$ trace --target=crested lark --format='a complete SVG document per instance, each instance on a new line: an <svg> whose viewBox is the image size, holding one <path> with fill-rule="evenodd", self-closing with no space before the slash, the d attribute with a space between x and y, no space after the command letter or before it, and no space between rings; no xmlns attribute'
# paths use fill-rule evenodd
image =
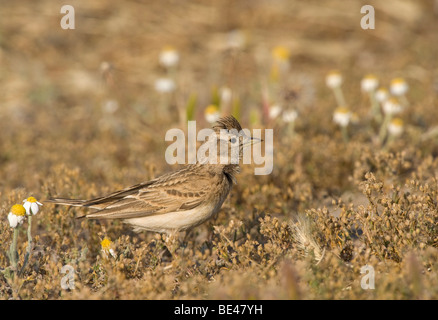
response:
<svg viewBox="0 0 438 320"><path fill-rule="evenodd" d="M137 231L143 230L171 234L178 231L184 231L201 224L209 219L218 212L236 180L235 176L240 170L238 162L242 156L243 148L260 141L244 134L238 121L233 116L228 116L219 119L213 127L214 131L201 147L209 147L215 145L217 152L216 162L206 158L198 159L196 164L186 165L182 169L165 174L153 180L141 183L99 198L88 200L80 200L57 198L46 201L62 205L86 207L98 210L84 216L91 219L121 219L132 226ZM231 144L231 153L227 150Z"/></svg>

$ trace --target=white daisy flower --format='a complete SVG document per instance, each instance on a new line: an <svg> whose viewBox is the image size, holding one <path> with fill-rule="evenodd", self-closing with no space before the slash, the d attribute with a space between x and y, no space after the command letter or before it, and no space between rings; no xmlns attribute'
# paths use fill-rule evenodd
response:
<svg viewBox="0 0 438 320"><path fill-rule="evenodd" d="M27 216L28 215L35 215L37 214L39 210L39 206L42 206L43 204L37 201L36 198L32 197L30 197L22 201L24 202L23 207L25 208Z"/></svg>
<svg viewBox="0 0 438 320"><path fill-rule="evenodd" d="M331 71L326 77L326 84L328 87L333 89L341 86L343 78L339 71Z"/></svg>
<svg viewBox="0 0 438 320"><path fill-rule="evenodd" d="M296 110L287 110L283 112L282 116L282 120L287 123L295 122L295 121L298 116L298 114Z"/></svg>
<svg viewBox="0 0 438 320"><path fill-rule="evenodd" d="M228 87L222 87L220 91L221 103L227 104L231 102L232 94L232 90Z"/></svg>
<svg viewBox="0 0 438 320"><path fill-rule="evenodd" d="M404 79L402 78L396 78L392 80L390 84L390 92L395 96L403 96L408 90L408 85Z"/></svg>
<svg viewBox="0 0 438 320"><path fill-rule="evenodd" d="M179 61L179 55L178 51L171 47L165 47L161 52L159 56L159 63L163 66L167 68L169 68L173 67L177 65Z"/></svg>
<svg viewBox="0 0 438 320"><path fill-rule="evenodd" d="M106 113L111 114L117 111L119 107L119 104L117 100L113 100L109 99L111 100L106 100L102 105L102 110Z"/></svg>
<svg viewBox="0 0 438 320"><path fill-rule="evenodd" d="M399 136L403 133L404 129L403 124L403 120L399 118L396 118L392 119L388 126L388 131L390 135L395 136Z"/></svg>
<svg viewBox="0 0 438 320"><path fill-rule="evenodd" d="M21 225L25 219L26 210L23 205L19 204L17 204L12 206L11 210L8 215L8 219L10 226L10 227L15 228L19 225Z"/></svg>
<svg viewBox="0 0 438 320"><path fill-rule="evenodd" d="M102 252L105 258L110 254L113 258L117 258L117 256L113 248L112 249L113 244L111 240L106 237L101 241L101 244Z"/></svg>
<svg viewBox="0 0 438 320"><path fill-rule="evenodd" d="M340 107L336 109L333 116L333 121L337 124L342 127L347 127L351 119L352 115L349 109L345 107Z"/></svg>
<svg viewBox="0 0 438 320"><path fill-rule="evenodd" d="M168 78L160 78L156 80L155 85L155 90L161 93L169 93L175 90L176 86L175 82L172 79Z"/></svg>
<svg viewBox="0 0 438 320"><path fill-rule="evenodd" d="M205 119L206 119L208 123L215 123L218 119L219 121L220 115L219 108L215 105L209 105L205 110Z"/></svg>
<svg viewBox="0 0 438 320"><path fill-rule="evenodd" d="M384 102L383 106L383 110L385 114L392 115L400 113L402 111L402 107L398 101L398 100L394 98L391 98Z"/></svg>
<svg viewBox="0 0 438 320"><path fill-rule="evenodd" d="M269 117L270 119L274 119L278 117L282 111L282 110L281 106L277 105L273 105L269 107Z"/></svg>
<svg viewBox="0 0 438 320"><path fill-rule="evenodd" d="M245 32L241 30L231 30L227 35L226 46L230 49L240 49L244 48L247 42L247 38Z"/></svg>
<svg viewBox="0 0 438 320"><path fill-rule="evenodd" d="M370 92L374 91L377 87L379 83L377 77L371 74L366 76L361 80L361 87L362 91L366 92Z"/></svg>
<svg viewBox="0 0 438 320"><path fill-rule="evenodd" d="M100 65L100 69L102 73L106 73L112 69L113 68L112 64L106 61L102 61Z"/></svg>
<svg viewBox="0 0 438 320"><path fill-rule="evenodd" d="M380 103L384 103L389 98L389 94L387 89L382 87L383 88L379 88L375 93L375 96L376 100Z"/></svg>

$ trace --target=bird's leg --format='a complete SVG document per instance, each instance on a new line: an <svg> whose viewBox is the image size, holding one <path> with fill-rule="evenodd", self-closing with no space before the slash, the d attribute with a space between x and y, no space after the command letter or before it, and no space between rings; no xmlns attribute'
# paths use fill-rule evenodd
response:
<svg viewBox="0 0 438 320"><path fill-rule="evenodd" d="M166 235L165 244L172 256L174 255L179 246L178 236L177 232L173 231L174 232L169 233Z"/></svg>
<svg viewBox="0 0 438 320"><path fill-rule="evenodd" d="M184 236L182 238L182 245L184 248L187 247L188 243L188 239L190 234L192 230L191 228L185 231L184 232Z"/></svg>
<svg viewBox="0 0 438 320"><path fill-rule="evenodd" d="M178 237L176 232L170 232L172 233L163 234L161 238L164 243L165 248L163 250L159 255L161 259L166 252L167 251L172 257L172 259L175 255L176 250L178 249L179 245Z"/></svg>
<svg viewBox="0 0 438 320"><path fill-rule="evenodd" d="M166 251L166 250L171 254L172 260L171 264L165 267L166 270L172 268L174 263L174 261L177 256L176 252L179 247L180 247L180 243L178 237L178 233L176 232L172 232L167 234L164 236L164 243L166 248L164 249L160 255L161 257Z"/></svg>
<svg viewBox="0 0 438 320"><path fill-rule="evenodd" d="M189 237L192 230L191 228L186 230L185 229L183 236L180 235L178 238L180 243L181 251L181 256L184 256L184 252L187 247L188 247Z"/></svg>

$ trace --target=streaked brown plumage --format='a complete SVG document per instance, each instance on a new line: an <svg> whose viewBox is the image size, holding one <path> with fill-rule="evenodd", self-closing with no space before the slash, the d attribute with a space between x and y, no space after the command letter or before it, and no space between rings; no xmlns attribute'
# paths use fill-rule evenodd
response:
<svg viewBox="0 0 438 320"><path fill-rule="evenodd" d="M239 164L213 164L197 162L196 164L187 165L179 170L165 174L153 180L141 183L99 198L88 200L78 200L58 198L47 200L47 202L63 205L86 207L98 210L87 214L84 216L91 219L122 219L127 223L132 225L136 231L145 230L163 233L172 233L176 231L183 231L201 224L218 212L236 180L235 175L240 171ZM239 140L239 156L241 156L243 147L258 141L241 133L242 128L237 120L231 116L220 118L213 128L217 134L222 129L235 129L239 134L229 134L228 139L232 141ZM222 156L219 147L218 149L218 157Z"/></svg>

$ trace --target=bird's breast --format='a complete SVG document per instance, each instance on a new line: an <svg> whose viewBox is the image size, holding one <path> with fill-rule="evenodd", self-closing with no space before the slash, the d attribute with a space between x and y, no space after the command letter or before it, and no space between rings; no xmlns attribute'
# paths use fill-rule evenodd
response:
<svg viewBox="0 0 438 320"><path fill-rule="evenodd" d="M138 218L126 219L125 222L130 224L139 230L144 230L162 233L170 233L176 231L184 231L200 224L204 222L217 212L215 204L210 204L208 205L201 205L195 208L189 210L170 212L162 214L147 216Z"/></svg>

